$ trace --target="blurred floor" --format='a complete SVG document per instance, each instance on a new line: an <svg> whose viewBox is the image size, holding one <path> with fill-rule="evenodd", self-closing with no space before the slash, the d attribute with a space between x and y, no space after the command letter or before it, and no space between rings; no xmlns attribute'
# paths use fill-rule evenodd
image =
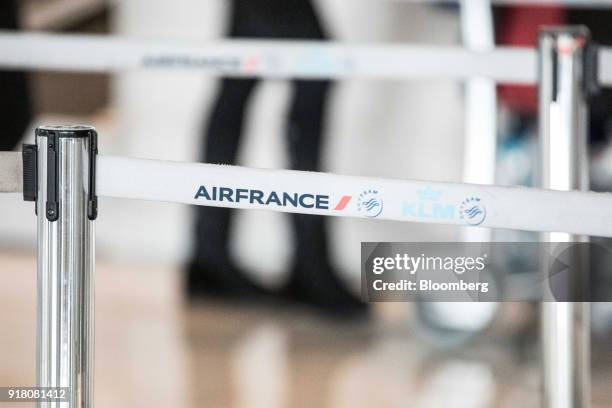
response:
<svg viewBox="0 0 612 408"><path fill-rule="evenodd" d="M480 407L536 407L539 403L537 358L529 357L535 346L525 354L505 339L489 335L478 338L467 347L453 351L437 349L409 325L389 322L354 325L330 323L289 308L258 308L222 305L210 303L187 307L180 295L180 275L172 268L110 264L98 262L96 281L96 342L95 405L99 407ZM0 385L32 385L35 380L35 261L31 255L0 254L0 357ZM610 384L612 379L611 350L595 358L594 393L595 406L611 406ZM14 404L24 408L30 404Z"/></svg>

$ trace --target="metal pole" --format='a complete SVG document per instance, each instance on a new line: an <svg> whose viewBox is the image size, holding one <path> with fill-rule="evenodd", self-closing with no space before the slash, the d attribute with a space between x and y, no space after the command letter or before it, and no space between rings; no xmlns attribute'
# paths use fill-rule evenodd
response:
<svg viewBox="0 0 612 408"><path fill-rule="evenodd" d="M540 102L541 175L542 187L557 190L588 190L587 146L588 80L589 65L585 63L589 54L587 49L590 39L589 31L585 27L549 28L541 32L539 40L540 46L540 87L539 94ZM588 303L556 302L547 293L542 304L542 328L543 396L544 406L553 408L586 407L590 405L590 327ZM561 233L547 233L542 236L544 242L584 242L587 237Z"/></svg>
<svg viewBox="0 0 612 408"><path fill-rule="evenodd" d="M96 132L93 128L80 126L48 127L37 128L36 135L37 198L36 205L38 220L38 261L37 384L41 387L68 387L68 402L38 402L38 408L83 408L92 406L93 374L93 325L94 219L96 218L95 175Z"/></svg>

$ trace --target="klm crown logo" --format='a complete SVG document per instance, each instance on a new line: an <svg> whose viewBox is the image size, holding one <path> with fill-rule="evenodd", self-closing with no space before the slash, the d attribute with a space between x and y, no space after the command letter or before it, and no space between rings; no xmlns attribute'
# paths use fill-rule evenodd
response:
<svg viewBox="0 0 612 408"><path fill-rule="evenodd" d="M419 200L428 201L439 201L442 193L438 191L433 190L430 186L427 186L426 188L420 189L417 190L417 194L419 198Z"/></svg>

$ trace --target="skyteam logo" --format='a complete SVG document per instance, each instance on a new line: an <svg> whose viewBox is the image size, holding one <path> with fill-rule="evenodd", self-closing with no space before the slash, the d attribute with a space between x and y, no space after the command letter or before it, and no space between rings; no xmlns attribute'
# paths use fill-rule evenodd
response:
<svg viewBox="0 0 612 408"><path fill-rule="evenodd" d="M374 190L366 190L360 194L357 204L358 211L364 212L366 217L373 218L377 217L382 213L383 209L383 201L378 191Z"/></svg>
<svg viewBox="0 0 612 408"><path fill-rule="evenodd" d="M486 209L482 202L480 198L476 197L469 197L464 200L461 204L460 209L460 218L464 220L468 225L477 226L483 223L486 218Z"/></svg>

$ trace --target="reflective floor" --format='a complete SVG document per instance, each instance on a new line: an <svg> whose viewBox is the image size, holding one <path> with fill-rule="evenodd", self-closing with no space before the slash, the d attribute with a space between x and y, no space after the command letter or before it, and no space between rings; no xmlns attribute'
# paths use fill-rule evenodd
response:
<svg viewBox="0 0 612 408"><path fill-rule="evenodd" d="M319 319L303 311L282 307L250 307L209 303L187 306L180 296L180 275L172 268L109 264L101 261L97 269L95 406L101 407L442 407L536 407L539 402L538 348L532 336L511 334L507 331L491 331L461 348L445 348L406 319L407 304L386 304L377 313L380 317L370 324L342 324ZM0 386L33 385L35 380L35 261L27 255L0 254ZM593 382L594 406L612 407L612 350L595 350ZM11 405L17 407L34 406L24 403Z"/></svg>

